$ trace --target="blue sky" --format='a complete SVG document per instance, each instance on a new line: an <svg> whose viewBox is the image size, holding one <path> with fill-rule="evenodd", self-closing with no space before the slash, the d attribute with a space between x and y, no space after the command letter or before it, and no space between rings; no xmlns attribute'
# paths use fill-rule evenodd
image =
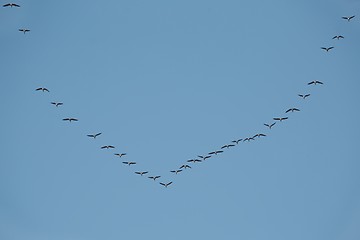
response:
<svg viewBox="0 0 360 240"><path fill-rule="evenodd" d="M84 1L19 1L20 8L0 8L1 67L0 108L2 112L0 166L0 238L9 240L62 239L68 240L101 239L226 239L270 240L296 239L358 240L360 235L359 119L358 103L360 48L360 0L283 1L187 1L109 1L105 3ZM170 173L188 160L215 150L235 139L248 137L260 132L268 136L250 143L242 143L205 162L196 164L176 176ZM272 122L272 117L289 116L288 120L277 124L270 131L262 124ZM135 170L163 176L155 182L144 176L135 175ZM307 86L311 80L321 80L325 85ZM67 117L79 118L79 122L69 123L61 120ZM285 114L286 109L298 107L301 112ZM350 23L340 18L351 15L358 15ZM126 152L127 156L121 159L114 157L115 152ZM85 135L98 132L103 134L94 140ZM115 145L115 150L101 150L101 145ZM121 161L137 161L136 166L125 166ZM162 187L159 182L174 181L168 188ZM47 87L50 93L34 91L39 87ZM22 34L18 28L30 28L30 33ZM60 101L65 104L56 108L51 101ZM297 94L312 94L303 101ZM334 35L343 35L345 39L333 40ZM334 46L328 53L319 48Z"/></svg>

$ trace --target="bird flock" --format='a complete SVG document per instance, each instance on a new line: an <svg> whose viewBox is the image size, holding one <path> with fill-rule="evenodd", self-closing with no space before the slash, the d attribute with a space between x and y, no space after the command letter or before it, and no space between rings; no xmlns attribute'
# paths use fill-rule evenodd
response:
<svg viewBox="0 0 360 240"><path fill-rule="evenodd" d="M200 154L195 157L185 160L182 165L169 171L171 173L175 176L186 170L191 169L193 164L206 162L208 159L217 157L232 148L236 147L245 142L251 142L267 136L265 133L257 133L251 136L244 136L231 140L218 148L204 154ZM265 127L270 130L274 127L289 119L288 113L293 114L296 112L300 112L300 109L296 107L292 107L284 111L284 116L279 116L273 117L272 122L264 123ZM134 174L141 176L145 176L149 179L158 183L158 179L162 177L161 175L154 173L149 173L149 171L134 171ZM103 135L101 131L96 133L90 133L86 136L95 140ZM124 152L119 153L117 152L113 152L114 157L123 159L128 157L128 154ZM125 160L121 163L130 167L140 165L135 161ZM48 88L42 86L35 89L35 91L46 94L51 92ZM308 87L325 84L322 81L314 80L307 83ZM71 123L80 121L79 119L72 117L66 117L61 120ZM20 5L13 3L8 3L3 5L4 8L19 8ZM163 181L159 182L160 185L166 188L172 184L173 180L168 181ZM298 94L298 98L305 100L311 96L310 92L303 94ZM113 150L117 148L112 145L105 145L100 147L100 149ZM55 102L49 102L57 108L64 106L63 102ZM356 15L351 16L343 16L342 19L350 22ZM31 31L30 29L24 28L20 28L17 30L25 34ZM328 47L321 47L322 50L328 52L335 48L332 46ZM345 38L341 35L335 35L332 39L340 40Z"/></svg>

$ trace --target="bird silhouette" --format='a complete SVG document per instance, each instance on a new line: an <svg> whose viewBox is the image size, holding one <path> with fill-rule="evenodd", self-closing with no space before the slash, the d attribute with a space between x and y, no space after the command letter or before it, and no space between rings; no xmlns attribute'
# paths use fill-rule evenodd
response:
<svg viewBox="0 0 360 240"><path fill-rule="evenodd" d="M216 155L220 153L223 153L223 151L219 150L215 151L214 151L207 153L210 155Z"/></svg>
<svg viewBox="0 0 360 240"><path fill-rule="evenodd" d="M179 169L185 168L184 169L190 168L192 167L186 164L184 164L181 166L180 167Z"/></svg>
<svg viewBox="0 0 360 240"><path fill-rule="evenodd" d="M267 123L263 124L268 127L270 129L277 123L275 122L271 124L265 124Z"/></svg>
<svg viewBox="0 0 360 240"><path fill-rule="evenodd" d="M345 38L341 35L337 35L332 38L333 39L338 39L336 40L343 39Z"/></svg>
<svg viewBox="0 0 360 240"><path fill-rule="evenodd" d="M61 120L66 121L72 122L73 121L78 121L78 119L74 118L65 118Z"/></svg>
<svg viewBox="0 0 360 240"><path fill-rule="evenodd" d="M28 29L19 29L19 31L24 33L25 35L26 32L30 32L30 30Z"/></svg>
<svg viewBox="0 0 360 240"><path fill-rule="evenodd" d="M291 108L289 109L285 112L285 113L297 111L301 111L299 109L295 108Z"/></svg>
<svg viewBox="0 0 360 240"><path fill-rule="evenodd" d="M46 92L44 91L48 92L50 91L46 88L42 87L39 88L37 88L36 91L39 91Z"/></svg>
<svg viewBox="0 0 360 240"><path fill-rule="evenodd" d="M136 164L136 162L121 162L124 164L129 165L127 166L134 165Z"/></svg>
<svg viewBox="0 0 360 240"><path fill-rule="evenodd" d="M267 136L266 135L262 133L259 133L255 135L254 134L253 138L258 137L258 138L263 137Z"/></svg>
<svg viewBox="0 0 360 240"><path fill-rule="evenodd" d="M153 179L155 182L156 179L162 177L160 176L150 176L147 178Z"/></svg>
<svg viewBox="0 0 360 240"><path fill-rule="evenodd" d="M211 155L201 156L203 155L198 155L198 157L205 161L207 159L211 157Z"/></svg>
<svg viewBox="0 0 360 240"><path fill-rule="evenodd" d="M144 176L142 175L149 173L147 171L143 171L141 172L135 172L135 174L137 174L141 176Z"/></svg>
<svg viewBox="0 0 360 240"><path fill-rule="evenodd" d="M106 146L102 146L101 149L114 149L115 147L111 145L104 145Z"/></svg>
<svg viewBox="0 0 360 240"><path fill-rule="evenodd" d="M298 94L298 96L304 99L310 96L312 94Z"/></svg>
<svg viewBox="0 0 360 240"><path fill-rule="evenodd" d="M177 174L183 171L179 169L180 170L171 170L170 172Z"/></svg>
<svg viewBox="0 0 360 240"><path fill-rule="evenodd" d="M160 182L160 184L166 188L171 184L172 184L172 182L164 183Z"/></svg>
<svg viewBox="0 0 360 240"><path fill-rule="evenodd" d="M126 155L126 153L117 153L113 154L121 158L122 157Z"/></svg>
<svg viewBox="0 0 360 240"><path fill-rule="evenodd" d="M233 143L237 144L243 140L244 139L239 139L231 141Z"/></svg>
<svg viewBox="0 0 360 240"><path fill-rule="evenodd" d="M223 145L221 148L221 149L233 147L236 145L232 144L225 144L227 145Z"/></svg>
<svg viewBox="0 0 360 240"><path fill-rule="evenodd" d="M188 162L197 163L198 162L202 162L202 160L196 159L190 159L186 161Z"/></svg>
<svg viewBox="0 0 360 240"><path fill-rule="evenodd" d="M250 142L250 140L255 140L255 138L253 137L248 137L243 140L245 143L245 141Z"/></svg>
<svg viewBox="0 0 360 240"><path fill-rule="evenodd" d="M348 22L356 16L354 15L352 16L345 16L341 18L344 19L348 21Z"/></svg>
<svg viewBox="0 0 360 240"><path fill-rule="evenodd" d="M63 103L61 102L51 102L51 104L55 105L57 107L63 105Z"/></svg>
<svg viewBox="0 0 360 240"><path fill-rule="evenodd" d="M97 139L95 138L102 134L103 133L97 133L95 134L90 134L86 136L91 137L95 139Z"/></svg>
<svg viewBox="0 0 360 240"><path fill-rule="evenodd" d="M330 50L334 48L335 47L321 47L321 49L325 50L327 52Z"/></svg>
<svg viewBox="0 0 360 240"><path fill-rule="evenodd" d="M6 3L8 4L4 4L3 7L10 7L8 6L13 7L20 7L20 5L13 3Z"/></svg>
<svg viewBox="0 0 360 240"><path fill-rule="evenodd" d="M311 84L315 85L319 84L323 84L323 83L317 80L315 80L313 81L308 83L308 85L313 85Z"/></svg>
<svg viewBox="0 0 360 240"><path fill-rule="evenodd" d="M281 121L280 122L284 120L287 120L289 118L287 117L283 117L279 118L273 118L273 120L277 121Z"/></svg>

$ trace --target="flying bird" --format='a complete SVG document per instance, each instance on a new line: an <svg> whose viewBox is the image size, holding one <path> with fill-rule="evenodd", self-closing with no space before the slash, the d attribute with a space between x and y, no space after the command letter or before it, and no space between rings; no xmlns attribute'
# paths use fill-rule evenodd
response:
<svg viewBox="0 0 360 240"><path fill-rule="evenodd" d="M222 145L221 149L232 147L236 146L233 144L227 144L223 146Z"/></svg>
<svg viewBox="0 0 360 240"><path fill-rule="evenodd" d="M353 17L354 19L355 15L351 16L345 16L341 18L344 19L348 21L349 22Z"/></svg>
<svg viewBox="0 0 360 240"><path fill-rule="evenodd" d="M321 47L321 49L325 50L327 52L332 49L335 47L326 47L328 48L324 47Z"/></svg>
<svg viewBox="0 0 360 240"><path fill-rule="evenodd" d="M78 119L74 118L64 118L63 121L67 121L71 122L74 121L78 121Z"/></svg>
<svg viewBox="0 0 360 240"><path fill-rule="evenodd" d="M244 139L239 139L231 141L233 143L237 144L243 140Z"/></svg>
<svg viewBox="0 0 360 240"><path fill-rule="evenodd" d="M190 168L192 167L186 164L184 164L181 166L180 167L179 169L185 168L184 169Z"/></svg>
<svg viewBox="0 0 360 240"><path fill-rule="evenodd" d="M19 29L19 31L24 33L25 35L26 32L30 32L30 30L28 29Z"/></svg>
<svg viewBox="0 0 360 240"><path fill-rule="evenodd" d="M127 166L134 165L136 164L136 162L121 162L124 164L129 165Z"/></svg>
<svg viewBox="0 0 360 240"><path fill-rule="evenodd" d="M183 171L179 169L180 170L171 170L170 172L177 174Z"/></svg>
<svg viewBox="0 0 360 240"><path fill-rule="evenodd" d="M289 118L287 117L282 117L280 118L273 118L273 120L280 121L280 122L284 120L287 120Z"/></svg>
<svg viewBox="0 0 360 240"><path fill-rule="evenodd" d="M115 147L111 145L104 145L106 146L102 146L101 149L114 149Z"/></svg>
<svg viewBox="0 0 360 240"><path fill-rule="evenodd" d="M310 96L310 94L304 94L306 95L300 94L298 94L298 96L304 99Z"/></svg>
<svg viewBox="0 0 360 240"><path fill-rule="evenodd" d="M90 134L86 136L91 137L95 139L97 139L95 138L103 133L98 133L96 134Z"/></svg>
<svg viewBox="0 0 360 240"><path fill-rule="evenodd" d="M147 177L154 180L155 182L156 179L162 177L160 176L149 176L151 177Z"/></svg>
<svg viewBox="0 0 360 240"><path fill-rule="evenodd" d="M275 122L271 124L265 124L267 123L263 124L268 127L270 129L277 123Z"/></svg>
<svg viewBox="0 0 360 240"><path fill-rule="evenodd" d="M61 102L51 102L51 104L55 105L57 107L63 105L63 103Z"/></svg>
<svg viewBox="0 0 360 240"><path fill-rule="evenodd" d="M134 172L137 174L141 176L144 176L142 175L149 173L147 171L144 171L140 172Z"/></svg>
<svg viewBox="0 0 360 240"><path fill-rule="evenodd" d="M46 92L44 91L48 92L50 91L46 88L42 87L39 88L37 88L36 91L39 91Z"/></svg>
<svg viewBox="0 0 360 240"><path fill-rule="evenodd" d="M308 83L308 85L312 85L312 84L316 85L319 84L323 84L323 83L317 80L315 80L313 81Z"/></svg>
<svg viewBox="0 0 360 240"><path fill-rule="evenodd" d="M20 5L13 3L6 3L8 4L4 4L3 7L10 7L8 6L13 7L20 7Z"/></svg>
<svg viewBox="0 0 360 240"><path fill-rule="evenodd" d="M126 155L126 153L117 153L113 154L115 155L121 158L121 157Z"/></svg>
<svg viewBox="0 0 360 240"><path fill-rule="evenodd" d="M250 140L255 140L254 137L248 137L250 138L245 138L243 141L245 142L246 141L250 142Z"/></svg>
<svg viewBox="0 0 360 240"><path fill-rule="evenodd" d="M299 111L301 111L299 109L295 108L291 108L287 110L286 113L290 112Z"/></svg>
<svg viewBox="0 0 360 240"><path fill-rule="evenodd" d="M191 162L194 163L198 162L202 162L202 160L196 159L189 159L191 160L187 160L187 162Z"/></svg>
<svg viewBox="0 0 360 240"><path fill-rule="evenodd" d="M332 38L333 39L338 39L336 40L343 39L345 38L341 35L337 35Z"/></svg>
<svg viewBox="0 0 360 240"><path fill-rule="evenodd" d="M260 133L259 133L255 135L254 134L253 138L258 137L259 138L260 137L264 137L267 135Z"/></svg>
<svg viewBox="0 0 360 240"><path fill-rule="evenodd" d="M166 189L171 183L172 185L172 182L164 183L161 182L160 184L164 186Z"/></svg>
<svg viewBox="0 0 360 240"><path fill-rule="evenodd" d="M211 155L201 156L203 155L199 155L197 156L203 160L205 160L211 157Z"/></svg>
<svg viewBox="0 0 360 240"><path fill-rule="evenodd" d="M216 155L220 153L223 153L223 151L219 150L211 152L210 152L207 154L212 155Z"/></svg>

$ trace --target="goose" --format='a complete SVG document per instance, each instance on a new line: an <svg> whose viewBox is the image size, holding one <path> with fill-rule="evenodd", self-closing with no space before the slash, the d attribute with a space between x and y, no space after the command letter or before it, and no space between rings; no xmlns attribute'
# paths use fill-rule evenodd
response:
<svg viewBox="0 0 360 240"><path fill-rule="evenodd" d="M267 136L266 135L261 133L259 133L255 135L254 134L253 138L258 137L258 138L263 137Z"/></svg>
<svg viewBox="0 0 360 240"><path fill-rule="evenodd" d="M233 147L236 145L233 144L227 144L223 146L222 145L221 149Z"/></svg>
<svg viewBox="0 0 360 240"><path fill-rule="evenodd" d="M141 176L144 176L142 175L149 173L147 171L143 171L141 172L135 172L135 174L137 174Z"/></svg>
<svg viewBox="0 0 360 240"><path fill-rule="evenodd" d="M26 32L30 32L30 30L28 29L19 29L19 31L24 33L25 35Z"/></svg>
<svg viewBox="0 0 360 240"><path fill-rule="evenodd" d="M160 184L166 188L171 184L172 184L172 182L164 183L161 182Z"/></svg>
<svg viewBox="0 0 360 240"><path fill-rule="evenodd" d="M202 160L196 159L189 159L191 160L187 160L187 162L191 162L194 163L198 162L202 162Z"/></svg>
<svg viewBox="0 0 360 240"><path fill-rule="evenodd" d="M37 88L36 91L39 91L46 92L44 91L48 92L50 91L46 88L42 87L39 88Z"/></svg>
<svg viewBox="0 0 360 240"><path fill-rule="evenodd" d="M126 155L126 153L117 153L113 154L115 155L121 158L121 157Z"/></svg>
<svg viewBox="0 0 360 240"><path fill-rule="evenodd" d="M247 137L249 138L245 138L243 141L245 142L246 141L250 142L250 140L255 140L254 137Z"/></svg>
<svg viewBox="0 0 360 240"><path fill-rule="evenodd" d="M325 50L327 52L332 49L335 47L326 47L328 48L324 47L321 47L321 49Z"/></svg>
<svg viewBox="0 0 360 240"><path fill-rule="evenodd" d="M216 155L220 153L223 153L223 151L219 150L211 152L210 152L207 154L212 155Z"/></svg>
<svg viewBox="0 0 360 240"><path fill-rule="evenodd" d="M177 174L183 171L179 169L180 170L171 170L170 172Z"/></svg>
<svg viewBox="0 0 360 240"><path fill-rule="evenodd" d="M287 120L289 118L287 117L282 117L280 118L273 118L273 120L280 121L280 122L284 120Z"/></svg>
<svg viewBox="0 0 360 240"><path fill-rule="evenodd" d="M65 118L61 120L66 121L72 122L73 121L78 121L78 119L74 118Z"/></svg>
<svg viewBox="0 0 360 240"><path fill-rule="evenodd" d="M275 122L271 124L265 124L267 123L263 124L268 127L270 129L277 123Z"/></svg>
<svg viewBox="0 0 360 240"><path fill-rule="evenodd" d="M121 163L125 164L129 166L134 165L137 163L135 162L123 162Z"/></svg>
<svg viewBox="0 0 360 240"><path fill-rule="evenodd" d="M147 177L154 180L155 182L156 179L162 177L160 176L149 176L151 177Z"/></svg>
<svg viewBox="0 0 360 240"><path fill-rule="evenodd" d="M332 38L333 39L338 39L336 40L343 39L345 38L341 35L337 35Z"/></svg>
<svg viewBox="0 0 360 240"><path fill-rule="evenodd" d="M313 81L308 83L308 85L312 85L312 84L316 85L319 84L323 84L323 83L317 80L315 80Z"/></svg>
<svg viewBox="0 0 360 240"><path fill-rule="evenodd" d="M233 143L237 144L243 140L244 139L239 139L231 141Z"/></svg>
<svg viewBox="0 0 360 240"><path fill-rule="evenodd" d="M103 133L98 133L96 134L90 134L86 136L91 137L95 139L97 139L95 138Z"/></svg>
<svg viewBox="0 0 360 240"><path fill-rule="evenodd" d="M61 102L51 102L51 104L55 105L57 107L63 105L63 103Z"/></svg>
<svg viewBox="0 0 360 240"><path fill-rule="evenodd" d="M10 7L8 6L13 7L20 7L20 5L13 3L6 3L8 4L4 4L3 7Z"/></svg>
<svg viewBox="0 0 360 240"><path fill-rule="evenodd" d="M106 146L102 146L101 149L114 149L115 147L111 145L104 145Z"/></svg>
<svg viewBox="0 0 360 240"><path fill-rule="evenodd" d="M353 17L354 19L355 15L351 16L345 16L341 18L344 19L348 21L349 22Z"/></svg>
<svg viewBox="0 0 360 240"><path fill-rule="evenodd" d="M203 155L199 155L197 156L203 160L205 160L211 157L211 155L201 156Z"/></svg>
<svg viewBox="0 0 360 240"><path fill-rule="evenodd" d="M289 109L285 112L285 113L297 111L301 111L299 109L295 108L291 108Z"/></svg>
<svg viewBox="0 0 360 240"><path fill-rule="evenodd" d="M192 167L186 164L184 164L181 166L180 167L179 169L185 168L184 169L190 168Z"/></svg>
<svg viewBox="0 0 360 240"><path fill-rule="evenodd" d="M304 99L310 96L312 94L298 94L298 96Z"/></svg>

